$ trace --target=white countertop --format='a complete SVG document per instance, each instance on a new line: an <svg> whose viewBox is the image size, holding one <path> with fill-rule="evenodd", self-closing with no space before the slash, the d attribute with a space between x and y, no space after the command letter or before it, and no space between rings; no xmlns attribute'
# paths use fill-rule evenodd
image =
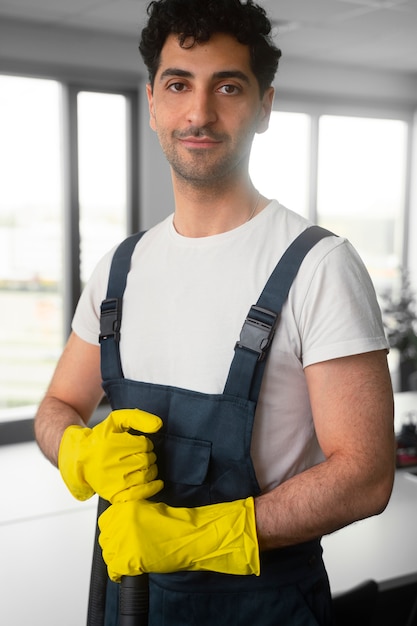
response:
<svg viewBox="0 0 417 626"><path fill-rule="evenodd" d="M408 470L401 469L396 472L395 483L391 499L385 511L380 515L360 521L323 538L324 559L328 572L332 590L335 593L346 590L367 579L373 579L379 582L385 582L395 578L415 574L417 578L417 477L410 478Z"/></svg>

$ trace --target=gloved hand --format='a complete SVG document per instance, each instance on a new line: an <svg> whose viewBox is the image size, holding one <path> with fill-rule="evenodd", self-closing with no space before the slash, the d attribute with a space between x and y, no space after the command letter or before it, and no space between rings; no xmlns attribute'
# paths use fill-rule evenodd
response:
<svg viewBox="0 0 417 626"><path fill-rule="evenodd" d="M67 427L61 440L58 458L58 466L64 481L71 493L79 500L86 500L96 492L103 498L112 502L123 502L130 499L136 500L153 496L163 488L162 480L155 480L157 475L156 457L151 440L143 435L136 436L126 432L131 428L144 433L155 433L162 427L162 420L153 414L137 409L122 409L111 412L107 418L92 429L75 425Z"/></svg>
<svg viewBox="0 0 417 626"><path fill-rule="evenodd" d="M145 573L169 573L183 570L192 571L211 571L230 574L248 575L260 573L259 552L257 537L253 497L241 500L193 508L172 508L163 503L156 503L145 501L131 501L110 506L99 518L100 535L99 540L110 578L118 583L123 575L133 576Z"/></svg>

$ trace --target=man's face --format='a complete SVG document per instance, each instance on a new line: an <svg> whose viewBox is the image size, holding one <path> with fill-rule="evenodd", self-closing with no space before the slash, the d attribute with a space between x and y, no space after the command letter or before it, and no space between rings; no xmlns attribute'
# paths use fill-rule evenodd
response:
<svg viewBox="0 0 417 626"><path fill-rule="evenodd" d="M147 91L149 103L151 128L157 132L161 145L176 177L197 186L206 186L225 179L230 180L247 172L250 150L255 132L262 132L266 130L272 105L273 89L269 89L261 99L257 80L251 69L249 48L227 34L216 34L208 42L187 47L181 47L176 36L170 34L162 50L159 69L156 74L153 89L148 84Z"/></svg>

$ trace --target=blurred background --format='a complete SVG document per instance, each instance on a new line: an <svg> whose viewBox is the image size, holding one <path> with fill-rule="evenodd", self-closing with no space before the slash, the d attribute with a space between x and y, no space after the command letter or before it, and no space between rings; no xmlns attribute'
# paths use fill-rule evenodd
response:
<svg viewBox="0 0 417 626"><path fill-rule="evenodd" d="M83 622L90 553L84 549L94 528L81 522L85 516L94 524L94 506L74 503L64 491L55 471L42 459L33 442L32 419L68 335L73 312L80 293L100 256L128 234L151 226L173 211L169 168L149 127L145 92L146 74L138 50L139 32L146 18L146 0L0 0L0 445L1 484L8 496L0 520L0 547L11 555L2 588L10 588L8 572L21 573L30 523L46 522L36 542L42 555L56 555L38 581L35 558L26 575L39 584L47 569L55 570L59 561L70 578L51 594L34 591L43 616L52 595L60 612L64 601L68 605L59 623L76 626ZM416 0L259 0L273 20L274 35L283 55L275 83L275 107L268 132L255 138L251 159L251 175L258 190L352 241L365 262L375 284L391 345L390 365L395 391L411 393L417 389L416 291L417 285L417 6ZM23 624L31 603L18 603L12 592L0 621L11 626ZM403 410L415 421L414 401ZM66 571L69 557L78 559L79 566ZM73 604L66 593L69 587L81 602ZM8 475L15 477L14 487L6 487ZM53 611L50 626L59 622ZM16 500L17 486L25 494ZM69 536L78 539L66 546Z"/></svg>

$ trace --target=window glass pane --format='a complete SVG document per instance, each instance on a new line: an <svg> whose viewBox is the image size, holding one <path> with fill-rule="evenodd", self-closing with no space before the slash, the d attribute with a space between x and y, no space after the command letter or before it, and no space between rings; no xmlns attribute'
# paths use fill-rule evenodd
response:
<svg viewBox="0 0 417 626"><path fill-rule="evenodd" d="M358 250L367 265L378 291L388 286L401 262L402 228L405 194L407 139L407 125L404 121L334 116L324 116L320 119L319 136L318 217L321 224L349 238Z"/></svg>
<svg viewBox="0 0 417 626"><path fill-rule="evenodd" d="M0 76L0 285L1 311L0 340L0 418L7 413L6 408L38 403L45 390L62 347L63 330L62 325L62 188L60 130L60 85L54 81L4 76Z"/></svg>
<svg viewBox="0 0 417 626"><path fill-rule="evenodd" d="M127 200L127 103L124 95L89 92L79 92L78 97L78 128L79 174L80 224L81 248L81 279L85 284L100 257L115 244L123 239L126 234Z"/></svg>
<svg viewBox="0 0 417 626"><path fill-rule="evenodd" d="M292 210L306 216L308 215L309 173L310 129L310 118L307 114L297 113L272 111L269 128L265 133L255 136L252 149L250 163L250 175L255 186L267 197L277 199L283 204Z"/></svg>

